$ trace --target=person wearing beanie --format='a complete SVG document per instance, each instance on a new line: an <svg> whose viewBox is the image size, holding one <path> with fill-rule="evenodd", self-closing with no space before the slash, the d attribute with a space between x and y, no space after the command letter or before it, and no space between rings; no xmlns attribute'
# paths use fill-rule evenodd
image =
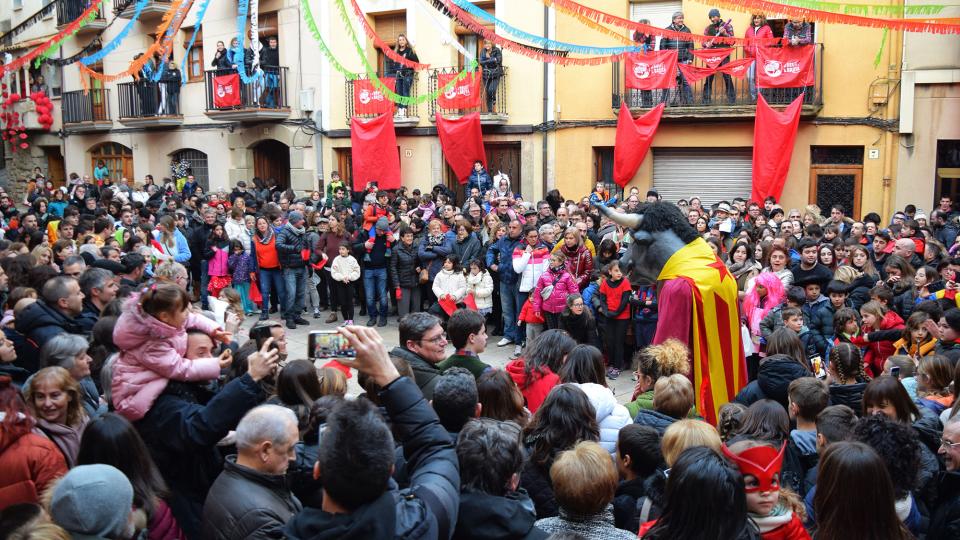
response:
<svg viewBox="0 0 960 540"><path fill-rule="evenodd" d="M693 40L683 39L678 37L664 36L660 42L660 50L678 50L678 63L689 64L693 63L693 56L691 50L695 49ZM691 85L679 70L677 74L680 88L673 92L663 92L663 103L668 102L672 98L675 105L678 101L684 104L691 104L693 100ZM664 28L671 32L692 34L690 28L684 24L684 15L681 10L673 13L670 25Z"/></svg>
<svg viewBox="0 0 960 540"><path fill-rule="evenodd" d="M652 189L647 191L646 196L646 202L651 203L658 202L660 199L659 193L656 190Z"/></svg>
<svg viewBox="0 0 960 540"><path fill-rule="evenodd" d="M724 22L718 9L715 8L710 10L709 15L710 23L705 29L703 33L707 36L722 38L731 38L735 37L734 29L730 21ZM729 104L733 104L736 100L736 93L734 83L731 75L724 73L723 78L727 96L727 100ZM704 104L710 104L712 101L713 84L715 75L711 75L705 78L703 89L703 96L702 100ZM730 47L730 43L726 40L722 39L714 40L712 39L704 42L704 48L713 49ZM720 61L719 67L729 63L729 56Z"/></svg>
<svg viewBox="0 0 960 540"><path fill-rule="evenodd" d="M277 234L276 243L277 254L282 268L286 294L283 310L283 315L288 329L296 329L298 325L309 325L308 321L301 316L304 308L305 286L305 263L303 252L307 247L305 239L306 232L304 215L298 211L291 211L288 216L288 221Z"/></svg>
<svg viewBox="0 0 960 540"><path fill-rule="evenodd" d="M390 229L387 217L382 216L377 219L375 226L369 230L368 238L368 242L375 242L378 233L386 235L386 247L385 256L389 258L392 252L391 247L394 240L393 231ZM372 246L366 249L366 254L364 257L364 263L369 263Z"/></svg>
<svg viewBox="0 0 960 540"><path fill-rule="evenodd" d="M131 483L124 474L113 466L101 464L75 466L54 486L49 511L53 521L68 532L74 540L91 540L95 539L118 540L130 538L135 531L132 520L133 490Z"/></svg>
<svg viewBox="0 0 960 540"><path fill-rule="evenodd" d="M935 349L937 355L947 355L952 356L960 354L960 322L960 309L954 308L946 311L939 322L939 341L936 346Z"/></svg>

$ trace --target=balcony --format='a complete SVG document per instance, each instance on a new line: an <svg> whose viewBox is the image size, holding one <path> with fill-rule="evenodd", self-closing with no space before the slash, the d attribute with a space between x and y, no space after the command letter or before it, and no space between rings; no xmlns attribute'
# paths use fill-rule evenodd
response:
<svg viewBox="0 0 960 540"><path fill-rule="evenodd" d="M709 77L691 84L689 93L682 89L679 80L676 88L660 90L641 90L624 88L624 66L615 61L612 65L612 107L616 112L624 101L635 117L662 102L667 104L663 114L664 119L681 120L685 119L712 120L751 118L755 117L756 101L751 95L748 78L730 77L733 84L732 96L728 95L723 74L714 74L711 92L707 96L704 89L708 87ZM801 116L807 118L816 116L823 107L823 44L815 44L814 60L815 84L807 88L759 89L770 105L786 105L793 101L802 91L806 90ZM729 58L731 61L744 58L742 47L735 47ZM703 65L699 60L695 60L695 65Z"/></svg>
<svg viewBox="0 0 960 540"><path fill-rule="evenodd" d="M262 67L265 76L247 84L237 77L235 87L227 87L236 92L232 100L217 95L216 78L238 74L234 69L210 70L205 72L206 96L206 115L212 119L228 121L253 122L283 120L289 117L290 110L287 98L286 67Z"/></svg>
<svg viewBox="0 0 960 540"><path fill-rule="evenodd" d="M88 6L87 2L80 0L55 0L57 15L57 22L58 30L61 30L68 24L79 17ZM104 9L102 3L95 19L80 27L76 35L81 36L98 32L106 27L108 23L104 16Z"/></svg>
<svg viewBox="0 0 960 540"><path fill-rule="evenodd" d="M138 20L145 24L152 22L158 22L169 9L171 5L171 0L150 0L142 10ZM114 12L118 17L132 20L137 0L114 0Z"/></svg>
<svg viewBox="0 0 960 540"><path fill-rule="evenodd" d="M479 84L480 88L480 103L479 107L465 109L459 108L445 108L436 100L430 101L430 119L435 122L436 113L440 112L444 117L457 117L479 111L481 125L501 125L506 124L509 118L508 114L507 93L508 68L502 67L503 72L497 85L493 90L494 94L493 110L488 110L489 95L486 81L481 80ZM449 67L430 70L428 76L430 93L436 92L442 85L440 81L440 75L452 76L459 73L462 68ZM476 77L482 76L478 70Z"/></svg>
<svg viewBox="0 0 960 540"><path fill-rule="evenodd" d="M364 103L368 95L376 96L380 94L369 80L365 74L360 74L355 81L347 80L345 84L346 98L346 119L348 126L352 118L375 118L379 113L365 113L356 111L356 102ZM416 127L419 123L419 105L415 103L404 108L394 105L394 125L398 128L409 128ZM408 96L414 97L418 95L419 85L419 74L414 72ZM385 96L369 98L373 100L383 100L387 103L391 103ZM384 78L393 76L386 76L382 73L376 73L377 77Z"/></svg>
<svg viewBox="0 0 960 540"><path fill-rule="evenodd" d="M62 122L65 129L75 133L84 133L108 131L114 126L110 115L109 96L109 89L90 89L89 92L79 91L63 92L61 104L62 112Z"/></svg>
<svg viewBox="0 0 960 540"><path fill-rule="evenodd" d="M25 130L45 130L38 120L39 115L36 111L36 105L31 99L22 99L13 104L12 112L17 113ZM56 101L51 101L55 110L58 106Z"/></svg>
<svg viewBox="0 0 960 540"><path fill-rule="evenodd" d="M116 86L119 100L119 116L118 121L122 124L130 127L157 128L178 126L184 123L180 107L180 85L175 82L156 82L141 80L136 82L121 83Z"/></svg>

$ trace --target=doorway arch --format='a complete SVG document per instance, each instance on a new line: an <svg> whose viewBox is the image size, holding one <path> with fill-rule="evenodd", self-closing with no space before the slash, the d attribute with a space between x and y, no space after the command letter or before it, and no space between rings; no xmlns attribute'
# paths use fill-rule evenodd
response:
<svg viewBox="0 0 960 540"><path fill-rule="evenodd" d="M123 176L131 180L134 178L133 163L133 155L131 149L119 143L113 142L106 142L95 146L90 149L90 171L91 177L99 160L104 161L112 181L118 183Z"/></svg>
<svg viewBox="0 0 960 540"><path fill-rule="evenodd" d="M290 188L290 151L287 145L275 139L267 139L258 142L253 147L254 175L265 181L270 178L274 178L280 191Z"/></svg>

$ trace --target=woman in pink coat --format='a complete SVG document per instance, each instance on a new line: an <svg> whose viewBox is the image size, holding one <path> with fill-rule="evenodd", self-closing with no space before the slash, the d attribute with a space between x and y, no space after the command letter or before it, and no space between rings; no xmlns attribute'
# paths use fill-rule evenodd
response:
<svg viewBox="0 0 960 540"><path fill-rule="evenodd" d="M158 284L152 286L137 298L131 300L117 322L114 331L114 342L121 352L114 368L112 387L112 399L116 412L133 422L143 418L166 386L169 379L184 381L203 381L217 379L221 369L229 365L230 357L228 350L219 358L185 359L188 328L206 332L215 340L225 341L230 337L212 321L189 311L189 297L183 289L173 284Z"/></svg>
<svg viewBox="0 0 960 540"><path fill-rule="evenodd" d="M544 318L549 329L558 329L559 316L566 307L566 298L571 294L579 294L579 289L574 279L566 268L566 256L561 252L554 252L550 257L548 270L542 274L538 280L535 288L530 297L531 304L535 314Z"/></svg>

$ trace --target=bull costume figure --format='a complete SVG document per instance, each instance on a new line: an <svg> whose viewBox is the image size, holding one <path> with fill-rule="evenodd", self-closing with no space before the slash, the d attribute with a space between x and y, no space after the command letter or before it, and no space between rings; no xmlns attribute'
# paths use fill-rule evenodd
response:
<svg viewBox="0 0 960 540"><path fill-rule="evenodd" d="M654 344L673 338L685 343L690 351L697 409L709 423L716 425L718 407L732 400L746 383L746 368L740 330L737 282L703 239L699 237L676 206L665 201L642 205L637 213L620 213L600 204L596 207L612 221L632 231L632 246L621 260L622 266L630 271L633 280L657 281L659 314Z"/></svg>

